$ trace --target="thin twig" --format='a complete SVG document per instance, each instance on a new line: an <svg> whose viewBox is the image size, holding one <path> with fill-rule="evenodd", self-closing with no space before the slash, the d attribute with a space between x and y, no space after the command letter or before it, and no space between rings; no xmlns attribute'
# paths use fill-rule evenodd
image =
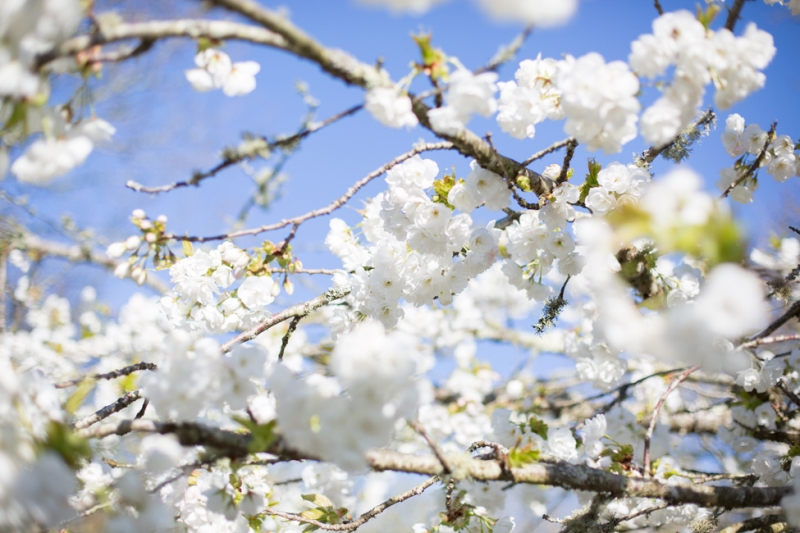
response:
<svg viewBox="0 0 800 533"><path fill-rule="evenodd" d="M138 56L150 50L157 40L154 39L142 38L137 45L131 46L121 47L110 52L94 54L89 54L86 59L89 64L95 63L116 62L124 61Z"/></svg>
<svg viewBox="0 0 800 533"><path fill-rule="evenodd" d="M268 507L262 511L266 514L279 517L289 521L294 521L308 524L324 530L333 531L351 531L357 529L376 516L380 514L390 507L421 494L428 488L438 481L438 476L432 476L424 482L409 490L385 501L359 516L355 520L341 524L330 524L303 517L299 514L283 512L272 509Z"/></svg>
<svg viewBox="0 0 800 533"><path fill-rule="evenodd" d="M641 378L635 381L623 384L608 391L597 394L566 405L558 405L558 409L567 409L602 398L608 395L617 393L619 397L627 397L627 390L640 384L652 378L672 374L686 370L686 367L656 372Z"/></svg>
<svg viewBox="0 0 800 533"><path fill-rule="evenodd" d="M736 179L721 195L720 198L726 198L732 190L751 176L760 165L763 160L772 141L777 127L777 121L774 121L768 133L766 140L762 148L754 161L741 176Z"/></svg>
<svg viewBox="0 0 800 533"><path fill-rule="evenodd" d="M533 28L532 26L528 26L507 45L501 47L485 66L477 69L474 73L479 74L484 72L495 71L501 66L512 59L520 49L531 33Z"/></svg>
<svg viewBox="0 0 800 533"><path fill-rule="evenodd" d="M167 38L180 37L196 39L203 37L213 40L225 41L230 40L241 40L282 49L286 48L286 42L283 37L261 27L225 21L217 21L184 19L180 20L155 21L101 25L98 30L89 35L84 35L68 39L53 51L39 56L34 60L34 68L38 69L55 59L66 56L75 55L96 46L134 39L149 41Z"/></svg>
<svg viewBox="0 0 800 533"><path fill-rule="evenodd" d="M800 301L797 301L790 306L788 310L760 333L751 338L750 342L752 342L766 337L778 329L787 322L793 318L800 316Z"/></svg>
<svg viewBox="0 0 800 533"><path fill-rule="evenodd" d="M309 269L297 268L293 269L279 268L270 268L268 272L273 273L299 274L316 275L334 275L338 273L344 273L347 271L343 269Z"/></svg>
<svg viewBox="0 0 800 533"><path fill-rule="evenodd" d="M578 145L577 141L573 139L572 142L568 143L566 152L562 166L561 172L559 176L556 181L557 184L560 185L568 180L568 172L575 150Z"/></svg>
<svg viewBox="0 0 800 533"><path fill-rule="evenodd" d="M574 138L570 137L557 142L542 150L534 154L519 164L521 168L527 167L531 163L565 146L569 146L571 143L575 142Z"/></svg>
<svg viewBox="0 0 800 533"><path fill-rule="evenodd" d="M426 442L440 462L442 466L444 474L450 474L452 470L445 458L443 452L436 442L434 442L427 433L424 428L418 421L407 421L410 427L414 429Z"/></svg>
<svg viewBox="0 0 800 533"><path fill-rule="evenodd" d="M725 23L725 28L732 32L733 32L736 24L740 17L741 12L745 2L745 0L735 0L734 5L729 9L728 16Z"/></svg>
<svg viewBox="0 0 800 533"><path fill-rule="evenodd" d="M648 166L663 152L675 144L675 143L680 137L682 133L678 133L678 135L670 142L660 147L652 146L645 150L641 155L637 161L637 165L642 166ZM705 126L713 121L716 117L716 116L712 108L708 108L694 124L692 128L696 129Z"/></svg>
<svg viewBox="0 0 800 533"><path fill-rule="evenodd" d="M141 419L145 415L147 408L149 405L149 399L145 398L141 408L138 413L134 416L134 419Z"/></svg>
<svg viewBox="0 0 800 533"><path fill-rule="evenodd" d="M789 334L787 335L781 335L770 337L757 338L757 339L746 342L738 346L736 350L747 348L751 348L762 345L779 343L789 341L800 341L800 334Z"/></svg>
<svg viewBox="0 0 800 533"><path fill-rule="evenodd" d="M285 334L282 339L281 345L278 357L278 361L282 361L287 346L291 336L294 331L302 318L302 316L295 316L291 321Z"/></svg>
<svg viewBox="0 0 800 533"><path fill-rule="evenodd" d="M650 444L654 430L658 420L658 414L662 406L671 392L675 390L681 383L688 378L690 374L699 369L701 365L696 365L687 369L673 380L658 400L651 416L651 419L644 440L643 465L644 476L648 477L651 475L650 470Z"/></svg>
<svg viewBox="0 0 800 533"><path fill-rule="evenodd" d="M135 390L125 394L114 402L100 409L93 414L86 417L75 422L73 426L76 430L84 429L124 409L142 397L139 390Z"/></svg>
<svg viewBox="0 0 800 533"><path fill-rule="evenodd" d="M7 278L7 268L8 258L12 249L8 242L2 242L0 245L0 333L4 332L6 328L6 300L7 292L6 288Z"/></svg>
<svg viewBox="0 0 800 533"><path fill-rule="evenodd" d="M60 389L77 385L88 380L105 380L114 379L118 377L125 376L138 371L148 370L153 371L157 370L157 364L146 362L140 362L120 369L105 373L91 375L80 378L62 382L55 384L55 388Z"/></svg>
<svg viewBox="0 0 800 533"><path fill-rule="evenodd" d="M768 531L773 532L789 530L769 527L781 523L785 521L785 516L781 513L776 513L757 517L753 517L727 527L719 531L719 533L741 533L751 531Z"/></svg>
<svg viewBox="0 0 800 533"><path fill-rule="evenodd" d="M208 171L195 174L191 179L160 186L149 187L131 180L126 183L126 187L138 192L157 194L184 187L197 186L204 180L214 176L221 171L246 159L251 158L251 154L239 154L235 156L226 158ZM311 134L339 120L355 113L364 107L360 104L335 115L319 123L315 123L301 131L288 137L272 141L266 141L265 150L271 151L277 148L292 146Z"/></svg>
<svg viewBox="0 0 800 533"><path fill-rule="evenodd" d="M800 407L800 396L794 393L785 382L781 379L778 383L778 387L796 406Z"/></svg>
<svg viewBox="0 0 800 533"><path fill-rule="evenodd" d="M310 219L327 215L341 207L361 189L368 183L392 168L421 153L434 150L446 150L454 148L451 142L439 142L423 144L414 148L375 170L354 184L340 197L327 206L309 212L299 216L288 219L284 219L279 222L259 227L206 237L190 236L181 236L173 234L165 234L163 238L194 242L203 242L230 239L248 235L255 235L260 233L280 229L292 225L298 225Z"/></svg>
<svg viewBox="0 0 800 533"><path fill-rule="evenodd" d="M659 15L664 15L664 11L662 6L661 5L659 0L654 0L654 6L657 11Z"/></svg>
<svg viewBox="0 0 800 533"><path fill-rule="evenodd" d="M304 317L314 310L344 297L352 290L348 287L346 288L334 288L315 298L304 303L298 304L272 316L256 326L238 335L221 346L222 353L227 353L239 344L249 341L255 338L260 334L274 326L286 320L296 317Z"/></svg>

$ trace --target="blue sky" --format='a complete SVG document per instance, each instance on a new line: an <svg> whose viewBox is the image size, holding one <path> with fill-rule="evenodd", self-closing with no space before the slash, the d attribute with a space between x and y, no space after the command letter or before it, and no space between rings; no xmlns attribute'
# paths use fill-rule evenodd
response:
<svg viewBox="0 0 800 533"><path fill-rule="evenodd" d="M193 67L194 43L188 39L158 44L152 53L123 65L108 65L101 81L92 82L98 89L97 113L118 128L113 146L94 152L86 164L43 191L7 179L0 186L13 195L28 194L39 212L52 219L69 212L81 227L94 227L97 234L113 240L135 233L127 218L133 208L141 207L154 217L163 213L169 217L169 230L178 234L209 235L226 231L255 186L237 166L227 170L195 189L183 189L153 197L123 188L130 179L152 186L190 178L193 169L208 169L218 162L221 148L238 143L242 131L268 136L295 131L306 108L293 86L302 80L320 102L317 118L323 119L363 101L363 91L329 78L315 66L281 52L233 42L224 48L234 61L254 60L262 64L255 93L232 99L219 92L196 94L184 79L184 71ZM409 34L423 30L433 32L434 44L472 69L483 64L522 29L520 25L489 22L471 1L452 0L422 16L397 16L381 9L367 8L351 0L305 0L285 3L295 23L329 47L343 48L369 64L381 59L395 81L403 77L419 53ZM432 139L423 129L390 130L377 123L364 111L310 137L287 163L283 200L265 211L253 210L245 226L257 226L323 206L342 194L350 184L408 149L420 138ZM767 129L772 120L779 120L778 131L800 138L800 23L784 6L768 6L760 1L746 3L742 16L774 35L778 53L766 71L767 86L730 110L718 111L719 127L697 147L688 164L704 176L710 190L720 169L731 164L719 140L727 113L736 112ZM534 31L515 59L500 70L500 80L512 79L518 60L537 56L560 58L564 54L580 55L597 50L608 60L627 60L631 41L649 30L657 12L647 0L582 0L577 16L565 27ZM796 179L777 185L765 173L754 205L734 208L744 216L755 240L793 221L788 212L797 197ZM564 137L563 122L539 124L535 138L521 141L502 135L493 119L475 118L469 125L477 134L493 131L495 143L502 153L520 160ZM302 225L295 242L306 267L336 267L338 263L321 248L329 219L321 219ZM647 147L639 138L615 155L588 154L580 147L574 159L575 182L581 184L587 157L594 156L601 162L630 162L632 154ZM337 214L355 224L362 200L383 190L382 180L377 180ZM469 161L459 156L438 152L432 155L443 171L453 165L460 176L466 175ZM131 290L130 285L102 282L101 292L116 302ZM167 16L162 13L137 14L138 3L122 4L125 19ZM664 10L694 9L695 2L663 0ZM532 168L539 170L563 157L559 152ZM654 100L659 93L652 87L645 90L644 104ZM71 86L57 82L53 102ZM275 232L263 237L279 242L287 232ZM90 270L80 269L76 275L88 279ZM424 89L424 80L418 80L411 90ZM274 160L253 163L254 168L272 164ZM19 214L19 210L3 205L2 211ZM658 161L653 170L662 171L668 166ZM198 10L181 13L185 16L204 15ZM64 291L72 278L61 278ZM739 22L736 33L742 33L746 24ZM319 279L314 282L325 288L327 280ZM714 26L723 24L724 13ZM227 16L216 10L211 16ZM241 245L260 242L254 238Z"/></svg>

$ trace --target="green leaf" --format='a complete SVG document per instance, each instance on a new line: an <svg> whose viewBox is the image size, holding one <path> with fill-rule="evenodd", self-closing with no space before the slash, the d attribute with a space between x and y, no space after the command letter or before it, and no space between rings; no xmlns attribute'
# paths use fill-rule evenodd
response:
<svg viewBox="0 0 800 533"><path fill-rule="evenodd" d="M534 416L530 417L528 424L532 432L543 438L545 440L547 440L547 434L549 427L545 422Z"/></svg>
<svg viewBox="0 0 800 533"><path fill-rule="evenodd" d="M70 414L74 414L83 403L85 399L93 390L95 388L96 382L91 380L85 380L79 384L74 392L70 395L65 404L65 410Z"/></svg>
<svg viewBox="0 0 800 533"><path fill-rule="evenodd" d="M456 181L455 172L454 170L452 175L445 174L442 179L434 181L433 186L434 194L431 200L436 203L440 203L448 207L449 209L453 210L456 208L450 204L447 199L450 191L457 182L462 180Z"/></svg>
<svg viewBox="0 0 800 533"><path fill-rule="evenodd" d="M194 253L192 242L184 240L182 243L184 253L185 257L189 257L193 255Z"/></svg>
<svg viewBox="0 0 800 533"><path fill-rule="evenodd" d="M521 468L528 464L532 464L538 462L540 454L539 450L532 447L533 446L529 444L521 448L517 447L512 448L509 450L508 459L509 465L513 468Z"/></svg>
<svg viewBox="0 0 800 533"><path fill-rule="evenodd" d="M92 458L92 450L89 442L85 439L76 435L69 426L56 422L49 422L47 429L47 436L45 441L40 444L40 448L54 451L61 455L65 462L75 469L79 468L81 464Z"/></svg>
<svg viewBox="0 0 800 533"><path fill-rule="evenodd" d="M421 34L411 36L419 48L422 58L422 65L427 75L433 80L446 80L448 76L449 72L447 68L447 56L442 50L434 48L431 43L432 38L432 34L428 34L420 33Z"/></svg>
<svg viewBox="0 0 800 533"><path fill-rule="evenodd" d="M321 494L305 494L301 495L302 499L311 503L319 507L332 510L333 508L333 504L331 500L325 496Z"/></svg>
<svg viewBox="0 0 800 533"><path fill-rule="evenodd" d="M711 24L721 10L721 6L714 4L710 4L704 12L698 4L697 9L697 19L706 29L710 29Z"/></svg>
<svg viewBox="0 0 800 533"><path fill-rule="evenodd" d="M580 191L579 203L583 203L588 195L591 188L599 186L598 177L598 172L602 169L602 165L598 163L593 159L588 160L588 169L589 171L586 177L585 183L581 186Z"/></svg>
<svg viewBox="0 0 800 533"><path fill-rule="evenodd" d="M275 434L275 429L277 425L277 421L273 420L265 424L258 424L248 418L235 416L234 420L246 428L250 431L251 440L248 446L249 453L256 453L268 451L277 438Z"/></svg>
<svg viewBox="0 0 800 533"><path fill-rule="evenodd" d="M303 518L320 521L325 518L327 514L325 510L320 508L316 508L312 509L308 509L301 512L300 514Z"/></svg>

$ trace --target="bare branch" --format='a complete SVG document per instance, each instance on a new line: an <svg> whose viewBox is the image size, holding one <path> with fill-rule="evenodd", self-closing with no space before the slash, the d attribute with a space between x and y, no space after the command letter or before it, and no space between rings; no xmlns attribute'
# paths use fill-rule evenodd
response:
<svg viewBox="0 0 800 533"><path fill-rule="evenodd" d="M148 187L131 180L126 183L126 187L138 192L156 194L170 191L177 188L193 186L197 186L204 180L214 176L222 170L251 157L251 154L237 154L236 156L227 158L208 171L195 174L191 179L161 186ZM302 131L290 136L272 141L261 138L266 143L264 149L269 151L279 148L292 146L313 133L361 110L364 106L359 104L333 116L321 122L315 123Z"/></svg>
<svg viewBox="0 0 800 533"><path fill-rule="evenodd" d="M236 12L282 36L287 42L285 49L317 64L325 71L346 83L368 88L391 85L391 80L385 78L376 67L362 63L345 52L326 48L282 16L261 6L252 0L213 0L216 4ZM503 176L516 176L520 171L528 178L535 193L540 196L549 193L553 187L552 181L529 169L519 170L519 162L496 153L479 137L469 130L465 129L454 135L434 131L427 117L430 108L418 98L412 97L413 110L421 125L443 139L452 142L455 148L464 155L475 159L481 167Z"/></svg>
<svg viewBox="0 0 800 533"><path fill-rule="evenodd" d="M309 524L318 527L319 529L331 531L351 531L358 528L390 507L421 494L428 488L438 481L438 476L432 476L424 482L407 491L389 499L366 512L361 515L355 520L341 524L330 524L311 519L306 518L294 513L288 513L275 510L268 507L264 510L265 514L279 517L289 521L294 521Z"/></svg>
<svg viewBox="0 0 800 533"><path fill-rule="evenodd" d="M184 237L173 234L165 234L163 238L195 242L204 242L216 240L232 239L248 235L255 235L260 233L280 229L292 225L298 225L310 219L329 214L342 206L368 183L395 166L420 153L433 150L446 150L454 147L450 142L439 142L420 145L375 170L354 184L340 197L327 206L290 219L284 219L279 222L254 228L208 237Z"/></svg>
<svg viewBox="0 0 800 533"><path fill-rule="evenodd" d="M532 155L532 156L520 163L520 167L527 167L531 163L565 146L569 146L573 143L577 144L574 138L570 137L557 142L546 148Z"/></svg>
<svg viewBox="0 0 800 533"><path fill-rule="evenodd" d="M699 369L701 365L695 365L686 370L673 380L658 400L651 416L651 419L644 440L643 465L643 470L646 477L650 477L650 444L654 430L658 420L658 415L661 408L669 394L677 388L682 382L688 378L690 374Z"/></svg>
<svg viewBox="0 0 800 533"><path fill-rule="evenodd" d="M134 390L121 397L113 403L102 408L91 415L79 420L74 423L74 428L78 430L84 429L124 409L142 397L139 390Z"/></svg>
<svg viewBox="0 0 800 533"><path fill-rule="evenodd" d="M35 62L36 68L40 68L56 58L75 55L90 48L127 40L138 39L143 42L176 37L181 37L194 39L205 38L216 40L240 40L282 49L286 49L287 43L281 36L260 27L225 21L218 21L183 19L184 20L152 21L135 23L107 24L101 25L93 34L75 37L68 40L55 50L38 57Z"/></svg>
<svg viewBox="0 0 800 533"><path fill-rule="evenodd" d="M753 342L766 337L778 329L787 322L793 318L800 316L800 300L791 305L789 309L782 315L761 332L754 336L749 342Z"/></svg>
<svg viewBox="0 0 800 533"><path fill-rule="evenodd" d="M443 452L439 446L432 440L425 430L421 423L417 421L408 421L409 426L415 430L426 442L440 462L443 468L445 474L450 474L452 470L446 460Z"/></svg>
<svg viewBox="0 0 800 533"><path fill-rule="evenodd" d="M528 26L519 34L506 46L502 46L486 65L476 70L474 74L479 74L484 72L495 71L501 66L512 59L520 49L531 33L533 28L532 26Z"/></svg>
<svg viewBox="0 0 800 533"><path fill-rule="evenodd" d="M659 15L663 15L664 13L663 7L661 5L659 0L654 0L654 6L657 11Z"/></svg>
<svg viewBox="0 0 800 533"><path fill-rule="evenodd" d="M253 339L265 331L279 323L292 318L307 316L311 311L328 304L345 296L350 293L350 287L347 288L334 288L319 296L304 303L298 304L272 316L263 322L253 328L238 335L221 346L222 353L226 353L232 350L235 346Z"/></svg>
<svg viewBox="0 0 800 533"><path fill-rule="evenodd" d="M130 374L134 372L145 370L155 371L158 367L153 363L141 362L123 368L106 373L96 374L55 384L55 388L60 389L77 385L84 381L91 380L102 380L113 379Z"/></svg>
<svg viewBox="0 0 800 533"><path fill-rule="evenodd" d="M559 185L567 181L568 177L568 173L572 158L573 158L575 150L578 145L578 141L574 140L567 145L567 149L562 166L561 172L558 178L556 183Z"/></svg>
<svg viewBox="0 0 800 533"><path fill-rule="evenodd" d="M211 0L216 4L227 9L238 13L282 37L285 43L282 48L317 64L326 72L352 85L357 85L365 88L386 85L388 81L377 67L362 63L345 51L326 48L317 42L310 36L292 24L287 18L276 12L268 9L251 0Z"/></svg>
<svg viewBox="0 0 800 533"><path fill-rule="evenodd" d="M770 337L763 337L743 343L737 347L737 349L752 348L762 345L780 343L788 341L800 341L800 334L789 334L787 335L781 335Z"/></svg>
<svg viewBox="0 0 800 533"><path fill-rule="evenodd" d="M733 32L736 24L740 17L741 12L745 2L745 0L735 0L734 5L729 9L728 16L725 23L725 28Z"/></svg>
<svg viewBox="0 0 800 533"><path fill-rule="evenodd" d="M764 516L754 517L732 525L720 530L719 533L743 533L749 531L788 531L785 529L781 529L769 526L785 522L785 517L783 514L769 514Z"/></svg>

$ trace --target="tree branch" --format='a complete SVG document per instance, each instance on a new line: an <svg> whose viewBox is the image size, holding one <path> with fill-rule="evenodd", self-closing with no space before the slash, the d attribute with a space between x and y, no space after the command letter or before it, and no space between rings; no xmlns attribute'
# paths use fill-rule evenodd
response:
<svg viewBox="0 0 800 533"><path fill-rule="evenodd" d="M391 81L375 67L360 62L345 52L326 48L283 17L251 0L212 0L216 4L238 13L280 35L287 41L286 49L319 65L323 70L349 84L357 85L367 89L374 87L391 85ZM494 152L485 141L466 128L455 135L448 135L434 130L426 116L430 108L419 99L412 97L413 110L421 125L443 139L452 142L455 148L464 155L475 159L480 166L501 176L517 176L520 172L529 178L533 191L540 196L548 194L553 188L552 181L529 169L520 170L518 162Z"/></svg>
<svg viewBox="0 0 800 533"><path fill-rule="evenodd" d="M791 305L789 309L782 315L761 332L754 336L748 343L750 343L766 337L778 329L787 322L793 318L800 316L800 300Z"/></svg>
<svg viewBox="0 0 800 533"><path fill-rule="evenodd" d="M327 206L290 219L284 219L279 222L255 228L247 229L208 237L188 236L181 236L174 234L165 234L163 238L194 242L203 242L230 239L248 235L255 235L263 232L277 230L292 225L299 225L310 219L330 214L342 206L363 187L372 180L376 178L395 166L420 153L433 150L446 150L454 147L450 142L440 142L438 143L429 143L418 146L375 170L354 184L340 197Z"/></svg>
<svg viewBox="0 0 800 533"><path fill-rule="evenodd" d="M673 381L659 398L653 411L644 441L643 464L643 472L646 477L650 477L650 444L658 419L658 414L668 395L678 387L682 382L688 378L690 374L699 369L701 365L695 365L686 370L678 376Z"/></svg>
<svg viewBox="0 0 800 533"><path fill-rule="evenodd" d="M226 353L232 350L236 346L240 344L251 340L255 338L260 334L281 322L293 318L306 316L314 310L344 297L351 292L349 287L347 288L334 288L315 298L304 303L298 304L272 316L253 328L238 335L221 346L222 353Z"/></svg>
<svg viewBox="0 0 800 533"><path fill-rule="evenodd" d="M134 372L145 370L149 370L153 371L157 370L157 364L146 362L141 362L123 368L106 373L96 374L62 382L55 384L55 388L60 389L77 385L86 380L100 380L113 379L130 374Z"/></svg>
<svg viewBox="0 0 800 533"><path fill-rule="evenodd" d="M148 187L132 180L127 182L125 186L135 191L154 194L170 191L177 188L199 185L201 181L214 176L222 170L252 157L252 154L244 154L240 153L235 156L227 158L206 172L197 173L187 180L161 186ZM358 104L321 122L315 123L302 131L290 136L269 142L265 137L260 139L265 143L263 149L271 151L277 148L289 147L297 143L311 134L321 129L361 110L364 105Z"/></svg>
<svg viewBox="0 0 800 533"><path fill-rule="evenodd" d="M777 506L783 497L792 491L792 487L739 487L692 484L667 485L656 480L623 476L587 466L553 461L535 463L521 468L507 468L497 461L484 461L452 455L446 458L449 464L459 464L471 479L479 481L500 481L555 486L570 490L580 490L607 494L614 497L658 498L671 505L691 503L706 507L719 507L725 509ZM76 432L84 438L100 438L110 435L123 435L133 431L176 435L183 446L205 445L216 448L238 458L249 453L248 446L251 440L249 435L193 423L163 423L147 420L127 420L117 423L105 424ZM388 450L373 450L366 453L367 464L375 471L392 471L439 476L444 470L440 461L435 455L410 455ZM276 454L284 460L318 459L295 452L280 439L266 452Z"/></svg>
<svg viewBox="0 0 800 533"><path fill-rule="evenodd" d="M735 0L734 5L729 9L728 16L725 23L725 28L733 32L736 24L740 17L741 12L745 2L745 0Z"/></svg>
<svg viewBox="0 0 800 533"><path fill-rule="evenodd" d="M74 423L74 428L78 430L84 429L124 409L142 397L139 390L134 390L121 397L113 403L106 406L97 411L93 414L79 420Z"/></svg>
<svg viewBox="0 0 800 533"><path fill-rule="evenodd" d="M72 38L66 41L52 52L38 56L34 64L37 69L60 57L72 56L96 46L100 46L126 40L138 39L144 42L167 38L180 37L195 39L206 38L213 40L241 40L286 50L287 43L281 36L260 27L225 21L218 21L183 19L185 20L153 21L135 23L105 24L100 25L95 33Z"/></svg>
<svg viewBox="0 0 800 533"><path fill-rule="evenodd" d="M323 530L334 531L351 531L358 528L387 509L399 503L421 494L440 479L436 476L432 476L424 482L407 491L389 499L366 512L361 515L355 520L341 524L330 524L311 519L306 518L294 513L288 513L275 510L268 507L264 510L265 514L280 517L286 520L299 522L309 524Z"/></svg>

